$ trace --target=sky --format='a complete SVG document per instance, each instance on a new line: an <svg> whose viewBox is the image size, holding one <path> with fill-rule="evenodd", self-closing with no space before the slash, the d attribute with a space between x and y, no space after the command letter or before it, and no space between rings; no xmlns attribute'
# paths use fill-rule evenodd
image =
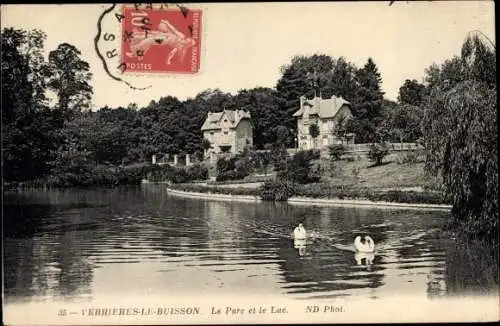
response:
<svg viewBox="0 0 500 326"><path fill-rule="evenodd" d="M135 90L110 78L105 72L95 51L93 41L97 31L96 23L99 16L109 5L99 4L49 5L4 5L1 10L2 27L12 27L26 29L40 28L47 33L45 48L46 55L64 41L73 44L82 52L81 58L89 63L93 78L94 95L92 100L94 109L107 105L111 107L126 106L130 103L136 103L141 107L163 96L171 95L183 100L207 89L218 89L235 94L239 90L260 86L274 88L280 76L280 66L290 63L291 58L296 55L328 54L335 58L343 57L361 68L370 56L377 65L382 77L382 86L386 98L396 100L399 88L406 79L415 79L422 82L425 68L460 54L461 46L470 31L479 30L495 43L494 14L494 3L489 1L447 1L429 2L397 1L389 7L389 1L371 2L351 2L279 3L185 4L189 8L198 8L202 9L201 56L201 68L198 74L172 74L132 76L126 79L136 86L152 86L145 90Z"/></svg>

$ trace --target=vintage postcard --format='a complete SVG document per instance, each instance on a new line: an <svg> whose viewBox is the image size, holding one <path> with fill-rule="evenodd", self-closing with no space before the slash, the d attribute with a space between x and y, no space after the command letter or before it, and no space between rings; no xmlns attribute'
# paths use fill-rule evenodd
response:
<svg viewBox="0 0 500 326"><path fill-rule="evenodd" d="M3 322L7 325L101 325L297 323L474 322L499 320L498 172L496 80L496 47L493 1L351 1L347 2L237 3L172 3L1 5L2 55Z"/></svg>

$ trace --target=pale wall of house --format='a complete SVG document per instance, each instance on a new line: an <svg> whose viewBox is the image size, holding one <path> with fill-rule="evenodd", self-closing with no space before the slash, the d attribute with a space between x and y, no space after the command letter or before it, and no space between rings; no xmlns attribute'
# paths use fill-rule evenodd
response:
<svg viewBox="0 0 500 326"><path fill-rule="evenodd" d="M301 150L325 147L334 144L341 142L333 133L338 123L342 117L346 117L343 119L349 119L353 117L350 109L343 107L334 118L324 119L314 118L304 119L301 117L297 119L298 142L298 146ZM309 134L309 124L315 123L319 126L320 133L315 141Z"/></svg>
<svg viewBox="0 0 500 326"><path fill-rule="evenodd" d="M212 149L205 154L212 152L221 153L220 146L231 146L230 153L236 153L243 150L247 145L247 141L251 147L253 143L253 136L252 125L248 120L244 120L239 123L236 129L229 129L230 121L224 121L224 115L221 119L221 129L215 130L204 131L204 136L212 145Z"/></svg>
<svg viewBox="0 0 500 326"><path fill-rule="evenodd" d="M251 123L247 120L242 120L238 125L236 129L236 142L235 151L238 152L243 151L246 146L253 146L253 132Z"/></svg>
<svg viewBox="0 0 500 326"><path fill-rule="evenodd" d="M220 146L231 146L232 151L234 149L236 144L235 141L236 136L235 135L235 130L227 129L223 129L207 131L204 132L204 138L208 139L212 145L212 151L216 153L221 153Z"/></svg>

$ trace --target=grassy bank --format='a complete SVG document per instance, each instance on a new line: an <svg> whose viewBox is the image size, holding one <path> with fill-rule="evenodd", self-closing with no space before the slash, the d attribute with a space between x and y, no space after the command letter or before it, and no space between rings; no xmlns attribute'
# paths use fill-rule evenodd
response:
<svg viewBox="0 0 500 326"><path fill-rule="evenodd" d="M379 191L367 188L358 188L343 186L337 186L321 183L303 185L293 184L287 184L285 185L269 183L257 188L214 186L209 186L197 184L175 184L169 185L169 188L177 190L192 192L258 196L264 200L281 200L286 201L289 197L296 196L305 197L315 199L341 199L358 200L381 201L397 203L420 204L448 204L439 193L432 191L409 191L401 190Z"/></svg>
<svg viewBox="0 0 500 326"><path fill-rule="evenodd" d="M351 155L333 163L329 160L323 159L315 161L321 166L322 172L322 182L327 183L361 188L380 189L408 189L412 188L417 189L436 188L433 178L426 175L424 171L424 163L422 157L412 162L405 161L405 153L394 153L385 157L382 165L378 166L373 166L373 162L368 159L365 154Z"/></svg>
<svg viewBox="0 0 500 326"><path fill-rule="evenodd" d="M384 158L382 165L374 166L372 161L367 158L366 153L362 153L345 155L341 160L336 161L332 161L328 158L323 158L311 161L314 165L320 166L321 182L325 184L348 186L354 188L365 189L363 188L382 190L411 190L420 191L424 189L437 189L439 188L434 179L425 174L423 156L416 156L411 160L407 159L410 154L404 152L390 154ZM264 182L270 180L275 180L277 172L273 171L265 175L253 172L244 178L239 180L213 181L208 181L207 184L215 186L220 185L235 185L249 183ZM211 167L210 171L215 170L215 167Z"/></svg>

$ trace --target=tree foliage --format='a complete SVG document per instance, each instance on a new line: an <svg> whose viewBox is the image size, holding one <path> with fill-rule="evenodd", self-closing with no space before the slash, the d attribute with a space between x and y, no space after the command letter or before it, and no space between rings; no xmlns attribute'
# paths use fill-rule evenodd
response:
<svg viewBox="0 0 500 326"><path fill-rule="evenodd" d="M393 142L415 142L423 136L422 131L422 127L421 125L423 120L424 112L423 108L408 104L400 104L394 103L394 104L384 108L382 121L377 128L377 133L379 140L385 140Z"/></svg>
<svg viewBox="0 0 500 326"><path fill-rule="evenodd" d="M353 112L355 119L351 120L347 127L349 131L356 134L356 142L363 143L368 143L376 141L376 129L381 120L381 113L384 93L381 88L381 76L376 65L370 57L364 67L356 72L356 79L357 85L356 92L356 96L353 101Z"/></svg>
<svg viewBox="0 0 500 326"><path fill-rule="evenodd" d="M57 95L58 99L58 109L62 111L67 120L71 119L72 115L80 111L84 108L88 108L92 93L92 87L89 83L91 79L92 75L89 71L89 64L80 58L81 52L73 45L66 43L62 43L54 50L49 53L48 62L46 69L46 73L48 77L47 84L50 90L54 91Z"/></svg>
<svg viewBox="0 0 500 326"><path fill-rule="evenodd" d="M296 121L293 115L300 107L300 97L305 95L308 99L316 96L324 98L329 98L333 95L340 96L352 102L356 95L357 84L355 77L357 69L354 64L341 57L336 59L324 54L316 54L311 56L297 56L293 57L290 64L286 65L281 68L282 76L278 81L276 86L278 101L277 100L278 117L281 122L282 126L289 130L285 143L289 146L293 145L296 128Z"/></svg>
<svg viewBox="0 0 500 326"><path fill-rule="evenodd" d="M386 143L382 142L383 143L374 143L370 145L369 151L367 155L370 160L373 161L375 166L378 166L382 164L384 157L388 155L389 153L388 147Z"/></svg>
<svg viewBox="0 0 500 326"><path fill-rule="evenodd" d="M407 79L401 87L400 86L398 97L398 102L402 104L408 104L414 106L421 106L422 102L423 102L427 95L427 89L424 84L419 83L417 80L411 80Z"/></svg>
<svg viewBox="0 0 500 326"><path fill-rule="evenodd" d="M439 69L436 65L428 70L429 85L431 92L425 109L424 128L424 141L427 152L426 170L441 177L445 193L450 199L453 205L453 225L470 238L496 238L498 230L498 175L496 85L490 72L495 70L495 50L488 50L484 44L477 43L478 39L472 36L465 42L461 57L446 61Z"/></svg>
<svg viewBox="0 0 500 326"><path fill-rule="evenodd" d="M44 80L40 73L43 68L43 46L46 35L40 30L27 31L8 28L2 30L2 66L2 132L3 172L4 180L29 180L46 174L49 170L47 163L50 159L56 143L56 136L58 125L57 115L50 111L47 105L44 90Z"/></svg>

